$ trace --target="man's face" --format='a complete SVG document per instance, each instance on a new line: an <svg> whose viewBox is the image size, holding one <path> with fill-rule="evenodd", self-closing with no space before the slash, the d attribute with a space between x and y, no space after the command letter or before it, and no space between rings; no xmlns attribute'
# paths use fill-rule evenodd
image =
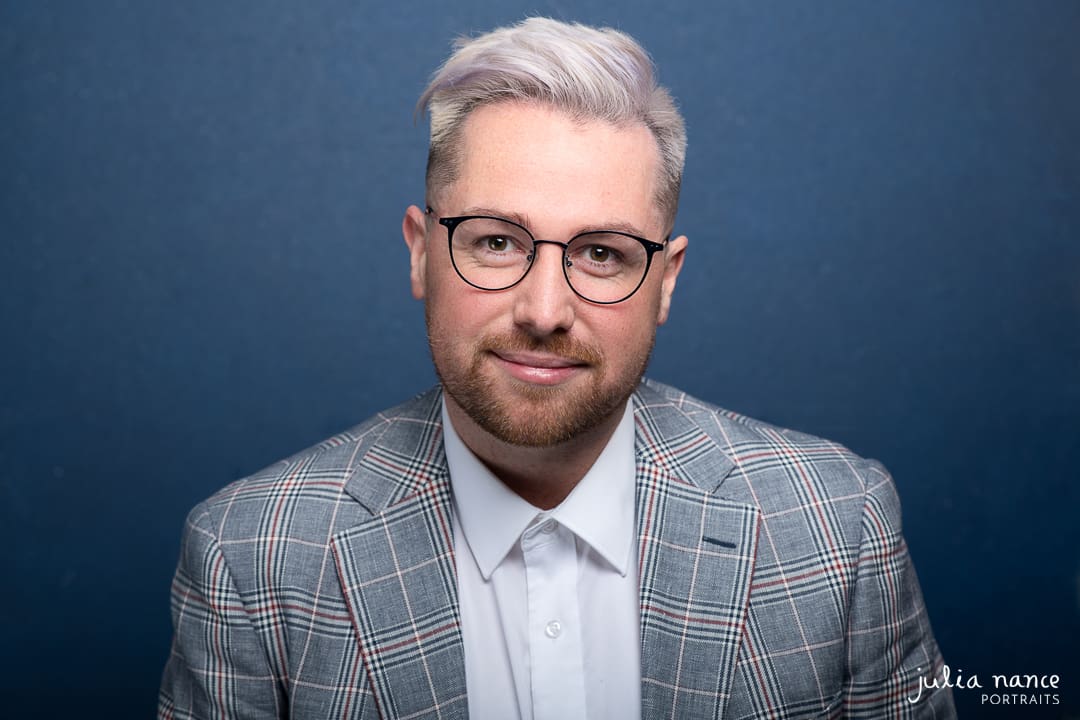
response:
<svg viewBox="0 0 1080 720"><path fill-rule="evenodd" d="M643 284L631 298L614 305L595 305L575 295L563 275L561 247L540 243L533 266L519 284L503 291L484 291L469 286L455 273L448 250L447 229L415 206L408 209L402 228L411 253L413 295L424 300L431 351L453 418L459 409L481 428L500 440L516 445L544 447L561 443L611 422L638 383L647 364L657 325L665 322L687 238L678 237L656 255ZM586 230L619 229L657 241L662 240L663 221L655 203L660 160L655 140L644 125L620 127L597 121L576 122L563 113L533 104L509 102L477 108L463 124L460 176L433 199L435 216L492 215L517 221L528 228L536 239L563 242Z"/></svg>

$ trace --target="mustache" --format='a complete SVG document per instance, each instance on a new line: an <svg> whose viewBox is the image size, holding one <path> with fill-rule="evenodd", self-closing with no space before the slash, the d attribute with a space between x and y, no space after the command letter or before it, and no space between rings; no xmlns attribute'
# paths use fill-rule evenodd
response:
<svg viewBox="0 0 1080 720"><path fill-rule="evenodd" d="M596 347L572 338L566 334L555 334L541 338L535 337L522 332L498 334L493 333L483 336L478 344L478 351L483 352L542 352L552 354L588 365L600 365L604 357Z"/></svg>

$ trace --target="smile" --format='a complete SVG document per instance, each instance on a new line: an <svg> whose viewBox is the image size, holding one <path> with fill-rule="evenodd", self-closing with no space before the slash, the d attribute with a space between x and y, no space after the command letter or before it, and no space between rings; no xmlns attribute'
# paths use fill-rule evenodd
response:
<svg viewBox="0 0 1080 720"><path fill-rule="evenodd" d="M513 378L526 383L541 385L558 385L585 371L587 364L579 360L545 353L514 351L492 351L492 356L499 367Z"/></svg>

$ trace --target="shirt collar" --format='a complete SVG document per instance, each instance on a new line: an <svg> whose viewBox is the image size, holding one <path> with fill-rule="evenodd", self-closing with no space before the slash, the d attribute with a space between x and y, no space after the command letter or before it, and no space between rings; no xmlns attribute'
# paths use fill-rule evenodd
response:
<svg viewBox="0 0 1080 720"><path fill-rule="evenodd" d="M623 416L600 456L566 499L556 508L545 512L525 501L494 476L464 444L454 429L443 401L442 412L445 452L449 469L455 509L461 528L485 582L531 523L550 517L556 519L595 551L622 576L627 573L635 537L634 520L635 471L633 404L632 399L627 401Z"/></svg>

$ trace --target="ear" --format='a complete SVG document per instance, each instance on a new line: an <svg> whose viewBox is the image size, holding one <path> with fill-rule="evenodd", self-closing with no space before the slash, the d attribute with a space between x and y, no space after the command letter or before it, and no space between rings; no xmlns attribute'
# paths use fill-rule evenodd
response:
<svg viewBox="0 0 1080 720"><path fill-rule="evenodd" d="M418 300L425 298L426 278L427 226L425 212L413 204L407 209L402 222L402 232L410 253L410 275L412 294Z"/></svg>
<svg viewBox="0 0 1080 720"><path fill-rule="evenodd" d="M676 285L677 278L684 262L688 239L685 235L669 240L663 252L664 268L660 301L657 317L657 324L661 325L665 323L668 317L673 293Z"/></svg>

